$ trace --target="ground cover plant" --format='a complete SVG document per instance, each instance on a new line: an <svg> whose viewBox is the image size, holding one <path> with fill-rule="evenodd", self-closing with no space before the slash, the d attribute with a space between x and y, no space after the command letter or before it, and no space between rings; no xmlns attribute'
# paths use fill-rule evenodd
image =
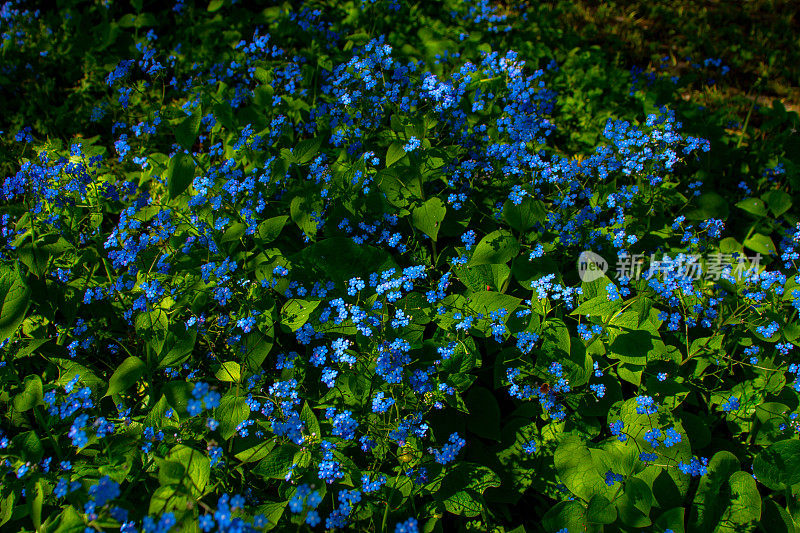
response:
<svg viewBox="0 0 800 533"><path fill-rule="evenodd" d="M32 2L10 1L0 5L0 355L0 527L4 531L80 532L271 531L347 530L388 532L795 531L800 518L800 277L799 176L796 48L796 13L767 1L748 4L749 13L764 25L727 27L716 40L700 31L737 14L692 2L650 2L635 14L612 3L449 1L272 2L262 7L235 1L157 3L135 0L130 3L64 1L41 11ZM676 37L664 19L686 23ZM652 35L634 28L656 24Z"/></svg>

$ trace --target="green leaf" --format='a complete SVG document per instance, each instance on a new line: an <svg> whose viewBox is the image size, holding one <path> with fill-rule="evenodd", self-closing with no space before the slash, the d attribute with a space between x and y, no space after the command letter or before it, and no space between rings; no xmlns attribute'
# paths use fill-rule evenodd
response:
<svg viewBox="0 0 800 533"><path fill-rule="evenodd" d="M274 326L271 324L266 334L262 333L258 330L254 330L245 335L245 351L244 360L249 370L254 371L260 367L273 347L274 341Z"/></svg>
<svg viewBox="0 0 800 533"><path fill-rule="evenodd" d="M756 233L744 241L744 246L758 253L765 255L772 255L776 253L776 248L771 238L760 233Z"/></svg>
<svg viewBox="0 0 800 533"><path fill-rule="evenodd" d="M211 0L208 5L207 7L207 11L210 12L215 12L219 10L224 4L224 0Z"/></svg>
<svg viewBox="0 0 800 533"><path fill-rule="evenodd" d="M298 196L292 199L290 206L290 216L294 223L306 234L313 237L317 232L317 222L312 219L313 212L321 213L322 209L320 204L315 200L310 200L302 196Z"/></svg>
<svg viewBox="0 0 800 533"><path fill-rule="evenodd" d="M620 299L609 301L608 296L602 295L593 298L581 304L569 314L575 315L592 316L605 319L617 313L622 308L622 303Z"/></svg>
<svg viewBox="0 0 800 533"><path fill-rule="evenodd" d="M185 474L184 484L189 488L191 493L197 497L203 495L210 479L210 461L206 454L202 452L181 444L178 444L171 449L166 457L166 461L177 463L183 467Z"/></svg>
<svg viewBox="0 0 800 533"><path fill-rule="evenodd" d="M378 186L386 198L388 202L397 207L403 208L407 207L410 201L420 199L422 195L418 180L411 180L403 181L393 170L381 169L375 176L375 182Z"/></svg>
<svg viewBox="0 0 800 533"><path fill-rule="evenodd" d="M163 384L162 391L170 405L180 414L186 413L188 402L191 397L191 393L193 386L189 383L185 381L180 381L176 380Z"/></svg>
<svg viewBox="0 0 800 533"><path fill-rule="evenodd" d="M142 312L136 317L135 326L137 331L148 343L151 348L157 353L161 354L166 343L169 325L167 313L161 307L148 312Z"/></svg>
<svg viewBox="0 0 800 533"><path fill-rule="evenodd" d="M139 358L135 356L130 356L123 361L110 378L108 389L104 397L119 393L127 389L138 381L144 374L146 370L146 364Z"/></svg>
<svg viewBox="0 0 800 533"><path fill-rule="evenodd" d="M222 362L220 369L215 373L215 377L223 382L239 382L241 378L241 369L238 362L230 361Z"/></svg>
<svg viewBox="0 0 800 533"><path fill-rule="evenodd" d="M236 427L250 416L250 409L246 402L245 398L237 396L232 392L222 397L220 404L215 411L215 417L219 424L219 430L224 440L228 440L237 432Z"/></svg>
<svg viewBox="0 0 800 533"><path fill-rule="evenodd" d="M237 126L233 115L233 111L231 107L228 103L218 103L213 106L213 114L223 126L229 130L236 130Z"/></svg>
<svg viewBox="0 0 800 533"><path fill-rule="evenodd" d="M265 244L274 241L279 235L289 218L287 215L282 215L267 219L260 223L257 229L258 235Z"/></svg>
<svg viewBox="0 0 800 533"><path fill-rule="evenodd" d="M6 523L11 519L14 508L15 491L8 489L8 493L5 495L0 497L0 527Z"/></svg>
<svg viewBox="0 0 800 533"><path fill-rule="evenodd" d="M595 494L605 494L608 489L604 479L596 467L591 452L582 439L574 434L562 440L556 449L554 459L556 469L561 480L570 492L586 501L590 501Z"/></svg>
<svg viewBox="0 0 800 533"><path fill-rule="evenodd" d="M233 222L226 230L222 236L219 242L224 243L238 241L244 234L248 226L241 222Z"/></svg>
<svg viewBox="0 0 800 533"><path fill-rule="evenodd" d="M484 505L482 494L485 490L491 487L500 487L500 477L488 467L468 462L461 462L452 466L435 495L436 500L443 502L446 510L452 514L470 517L479 515Z"/></svg>
<svg viewBox="0 0 800 533"><path fill-rule="evenodd" d="M599 531L595 529L590 529L591 527L586 520L586 509L584 504L579 501L559 501L547 511L542 519L542 524L547 532L553 532L558 531L566 527L570 533L576 532Z"/></svg>
<svg viewBox="0 0 800 533"><path fill-rule="evenodd" d="M793 203L790 195L783 191L776 190L772 190L762 195L762 199L766 202L767 206L776 218L789 210Z"/></svg>
<svg viewBox="0 0 800 533"><path fill-rule="evenodd" d="M35 482L28 482L26 488L26 500L32 522L36 531L39 531L41 527L41 523L42 507L44 498L44 494L42 486L42 480L40 479Z"/></svg>
<svg viewBox="0 0 800 533"><path fill-rule="evenodd" d="M651 522L649 514L654 498L651 489L646 482L638 478L631 478L625 482L623 494L616 502L617 507L621 521L628 526L640 528L649 526Z"/></svg>
<svg viewBox="0 0 800 533"><path fill-rule="evenodd" d="M159 368L164 368L179 365L189 358L194 348L196 340L196 330L192 329L187 330L182 324L177 324L167 332L164 344L160 352L159 359Z"/></svg>
<svg viewBox="0 0 800 533"><path fill-rule="evenodd" d="M674 507L664 511L654 522L654 526L658 527L657 531L665 531L668 529L672 529L674 533L684 533L685 531L684 525L685 507Z"/></svg>
<svg viewBox="0 0 800 533"><path fill-rule="evenodd" d="M0 342L12 337L25 318L30 302L30 296L31 290L20 276L17 270L4 266L0 266L0 297L2 304L0 311Z"/></svg>
<svg viewBox="0 0 800 533"><path fill-rule="evenodd" d="M67 506L56 519L51 529L56 533L84 533L86 525L83 519L72 506Z"/></svg>
<svg viewBox="0 0 800 533"><path fill-rule="evenodd" d="M261 514L265 516L267 520L266 531L273 529L278 523L283 514L289 500L279 503L267 502L260 505L254 510L254 514Z"/></svg>
<svg viewBox="0 0 800 533"><path fill-rule="evenodd" d="M767 210L763 201L759 199L753 198L749 198L736 203L736 206L751 214L752 214L758 217L765 217L767 214Z"/></svg>
<svg viewBox="0 0 800 533"><path fill-rule="evenodd" d="M586 512L586 520L591 523L598 524L611 524L617 519L617 508L604 496L597 494L589 501Z"/></svg>
<svg viewBox="0 0 800 533"><path fill-rule="evenodd" d="M437 197L434 197L429 199L423 204L412 211L412 225L427 235L435 242L437 241L438 233L447 210L442 200Z"/></svg>
<svg viewBox="0 0 800 533"><path fill-rule="evenodd" d="M317 300L309 301L299 299L290 299L284 305L281 310L281 323L292 331L295 331L301 327L307 322L310 315L322 301Z"/></svg>
<svg viewBox="0 0 800 533"><path fill-rule="evenodd" d="M729 492L727 496L729 503L725 511L721 517L719 525L715 531L720 532L729 532L742 531L731 524L744 525L759 520L761 516L761 499L756 482L750 474L742 471L732 473L728 481Z"/></svg>
<svg viewBox="0 0 800 533"><path fill-rule="evenodd" d="M300 141L294 149L293 148L292 154L295 160L299 164L304 164L310 162L318 153L322 145L324 139L321 137L315 137L317 138L308 139Z"/></svg>
<svg viewBox="0 0 800 533"><path fill-rule="evenodd" d="M398 142L393 142L387 150L386 159L386 166L387 168L391 166L398 161L404 157L406 153L403 148L403 144Z"/></svg>
<svg viewBox="0 0 800 533"><path fill-rule="evenodd" d="M484 290L472 294L469 298L468 306L476 313L482 313L485 319L489 319L491 312L496 311L502 308L506 309L507 313L505 317L506 321L516 311L522 301L521 299L502 293Z"/></svg>
<svg viewBox="0 0 800 533"><path fill-rule="evenodd" d="M44 454L44 447L38 435L33 431L26 431L15 436L12 440L10 446L12 450L17 450L23 461L37 462L41 460Z"/></svg>
<svg viewBox="0 0 800 533"><path fill-rule="evenodd" d="M780 490L800 482L800 440L791 439L777 442L759 453L753 461L753 471L758 481L773 490Z"/></svg>
<svg viewBox="0 0 800 533"><path fill-rule="evenodd" d="M511 227L519 232L525 232L537 223L545 220L547 212L543 203L526 196L519 205L515 205L508 199L503 206L503 216L505 220Z"/></svg>
<svg viewBox="0 0 800 533"><path fill-rule="evenodd" d="M253 471L257 475L268 478L275 479L283 479L295 462L295 454L299 451L298 447L290 443L286 443L274 449L263 459L256 466Z"/></svg>
<svg viewBox="0 0 800 533"><path fill-rule="evenodd" d="M472 256L469 262L469 266L473 266L485 264L502 264L506 263L516 256L519 252L519 244L510 232L503 230L497 230L483 237L475 248Z"/></svg>
<svg viewBox="0 0 800 533"><path fill-rule="evenodd" d="M43 398L43 387L41 379L38 375L30 375L25 378L23 391L16 395L13 400L14 409L19 412L23 412L32 408L41 402Z"/></svg>
<svg viewBox="0 0 800 533"><path fill-rule="evenodd" d="M198 134L201 122L202 113L198 110L193 113L181 121L175 128L174 132L179 145L185 149L190 150L194 144Z"/></svg>
<svg viewBox="0 0 800 533"><path fill-rule="evenodd" d="M300 419L304 422L308 434L310 435L319 437L321 435L319 423L317 418L307 401L305 402L300 414Z"/></svg>
<svg viewBox="0 0 800 533"><path fill-rule="evenodd" d="M182 152L178 152L169 162L167 179L168 191L170 198L176 198L182 194L191 184L194 178L195 164L192 156Z"/></svg>
<svg viewBox="0 0 800 533"><path fill-rule="evenodd" d="M275 438L261 442L255 446L235 454L236 458L243 463L258 462L269 454L275 445Z"/></svg>
<svg viewBox="0 0 800 533"><path fill-rule="evenodd" d="M795 533L796 529L794 521L789 513L774 500L768 499L763 502L762 515L760 524L764 530L770 533Z"/></svg>
<svg viewBox="0 0 800 533"><path fill-rule="evenodd" d="M731 453L727 451L720 451L713 456L708 465L708 473L700 479L699 485L692 505L689 526L691 530L709 531L715 526L723 512L727 503L721 495L731 474L739 470L740 466L738 459Z"/></svg>

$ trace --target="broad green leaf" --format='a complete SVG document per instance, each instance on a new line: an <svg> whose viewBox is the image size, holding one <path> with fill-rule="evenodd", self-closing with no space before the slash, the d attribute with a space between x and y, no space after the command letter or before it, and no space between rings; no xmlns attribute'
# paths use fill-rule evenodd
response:
<svg viewBox="0 0 800 533"><path fill-rule="evenodd" d="M253 471L257 475L268 478L275 479L283 479L289 471L293 464L295 464L295 456L299 449L296 445L290 443L286 443L274 449L263 459L256 466Z"/></svg>
<svg viewBox="0 0 800 533"><path fill-rule="evenodd" d="M0 342L12 337L24 319L30 303L30 296L31 290L20 276L17 270L4 266L0 266L0 300L2 300L2 307L0 307Z"/></svg>
<svg viewBox="0 0 800 533"><path fill-rule="evenodd" d="M207 11L210 12L215 12L219 10L224 4L224 0L211 0L208 5L207 7Z"/></svg>
<svg viewBox="0 0 800 533"><path fill-rule="evenodd" d="M310 200L302 196L297 196L291 200L290 209L290 215L293 222L307 235L312 237L316 235L318 227L316 221L312 218L315 212L320 215L322 211L321 204L315 200Z"/></svg>
<svg viewBox="0 0 800 533"><path fill-rule="evenodd" d="M241 379L241 369L239 363L234 361L227 361L222 363L220 369L215 373L215 377L223 382L239 382Z"/></svg>
<svg viewBox="0 0 800 533"><path fill-rule="evenodd" d="M299 142L292 152L293 157L298 164L304 164L310 162L318 153L322 145L324 139L321 137L315 137L315 138L303 140Z"/></svg>
<svg viewBox="0 0 800 533"><path fill-rule="evenodd" d="M274 438L267 441L263 441L258 444L257 445L235 454L236 458L243 463L258 462L269 454L275 445L275 440Z"/></svg>
<svg viewBox="0 0 800 533"><path fill-rule="evenodd" d="M509 199L504 203L503 210L503 216L506 222L514 229L520 232L524 232L531 228L538 222L543 222L546 218L547 210L542 202L526 196L519 205L515 205Z"/></svg>
<svg viewBox="0 0 800 533"><path fill-rule="evenodd" d="M470 295L468 305L475 313L482 313L485 319L490 319L490 313L502 309L506 309L507 313L504 319L507 320L518 308L522 300L512 296L494 291L485 291L476 292Z"/></svg>
<svg viewBox="0 0 800 533"><path fill-rule="evenodd" d="M776 248L771 238L760 233L756 233L744 241L744 246L758 253L769 256L776 253Z"/></svg>
<svg viewBox="0 0 800 533"><path fill-rule="evenodd" d="M202 114L199 109L190 115L182 120L175 128L174 132L179 145L185 149L190 150L194 144L198 134L201 122Z"/></svg>
<svg viewBox="0 0 800 533"><path fill-rule="evenodd" d="M6 523L11 519L14 507L15 492L9 488L7 494L0 496L0 527ZM70 506L69 509L73 509Z"/></svg>
<svg viewBox="0 0 800 533"><path fill-rule="evenodd" d="M189 358L194 348L197 332L193 329L187 329L180 323L170 328L166 335L165 341L159 356L159 368L164 368L179 365Z"/></svg>
<svg viewBox="0 0 800 533"><path fill-rule="evenodd" d="M622 307L622 303L620 299L609 301L608 296L597 296L581 304L574 310L570 314L574 315L593 316L605 319L617 313Z"/></svg>
<svg viewBox="0 0 800 533"><path fill-rule="evenodd" d="M668 529L672 529L674 533L685 533L684 523L685 511L686 511L684 507L675 507L667 510L660 514L653 523L658 528L658 531L665 531Z"/></svg>
<svg viewBox="0 0 800 533"><path fill-rule="evenodd" d="M26 501L32 523L37 531L40 529L42 520L42 509L44 498L44 494L42 486L42 479L32 482L27 483L26 490Z"/></svg>
<svg viewBox="0 0 800 533"><path fill-rule="evenodd" d="M247 229L247 225L241 222L232 222L228 227L223 234L220 240L221 243L224 243L238 241L244 234Z"/></svg>
<svg viewBox="0 0 800 533"><path fill-rule="evenodd" d="M281 310L281 323L292 331L295 331L301 327L307 322L310 315L319 305L322 302L318 300L308 301L300 299L290 299L284 305Z"/></svg>
<svg viewBox="0 0 800 533"><path fill-rule="evenodd" d="M638 478L634 477L625 482L622 495L616 502L617 509L621 520L626 525L639 528L649 526L651 522L649 515L654 499L652 491L646 482Z"/></svg>
<svg viewBox="0 0 800 533"><path fill-rule="evenodd" d="M55 533L82 533L85 531L86 525L81 515L71 506L67 506L58 516L53 524L52 529ZM0 525L2 525L1 520Z"/></svg>
<svg viewBox="0 0 800 533"><path fill-rule="evenodd" d="M37 462L41 460L44 454L44 447L38 435L33 431L25 431L17 435L12 439L10 448L18 453L21 457L23 461Z"/></svg>
<svg viewBox="0 0 800 533"><path fill-rule="evenodd" d="M149 311L139 313L135 320L135 326L138 334L142 336L156 353L161 353L166 343L169 325L167 312L160 308Z"/></svg>
<svg viewBox="0 0 800 533"><path fill-rule="evenodd" d="M765 217L767 214L767 210L765 205L763 201L759 199L753 198L748 198L737 203L736 206L751 214L752 214L758 217Z"/></svg>
<svg viewBox="0 0 800 533"><path fill-rule="evenodd" d="M14 409L19 412L23 412L32 408L41 402L43 398L43 388L41 378L37 375L26 376L24 381L23 390L14 397L13 402Z"/></svg>
<svg viewBox="0 0 800 533"><path fill-rule="evenodd" d="M434 197L429 199L423 204L412 211L412 222L414 226L428 236L435 242L437 241L438 233L447 210L442 200L437 197Z"/></svg>
<svg viewBox="0 0 800 533"><path fill-rule="evenodd" d="M269 531L276 527L281 518L288 503L288 500L283 502L277 503L269 502L263 503L254 509L254 514L261 514L265 516L267 520L267 524L265 530Z"/></svg>
<svg viewBox="0 0 800 533"><path fill-rule="evenodd" d="M387 150L386 159L386 166L387 168L391 166L398 161L404 157L406 153L403 148L403 144L398 142L393 142Z"/></svg>
<svg viewBox="0 0 800 533"><path fill-rule="evenodd" d="M381 169L375 176L375 182L378 186L386 198L388 202L397 207L404 208L408 206L410 201L418 199L422 197L419 181L414 179L402 179L393 170Z"/></svg>
<svg viewBox="0 0 800 533"><path fill-rule="evenodd" d="M470 517L479 515L484 504L482 495L487 488L500 486L500 477L488 467L469 462L461 462L454 465L448 472L435 495L436 500L443 502L446 510L453 514Z"/></svg>
<svg viewBox="0 0 800 533"><path fill-rule="evenodd" d="M249 417L250 413L250 409L244 397L236 396L234 391L223 396L220 401L220 405L215 409L215 418L219 423L219 430L223 438L227 440L234 436L237 430L237 426Z"/></svg>
<svg viewBox="0 0 800 533"><path fill-rule="evenodd" d="M778 442L761 451L753 461L753 471L758 481L773 490L781 490L786 487L800 482L800 440L791 439Z"/></svg>
<svg viewBox="0 0 800 533"><path fill-rule="evenodd" d="M266 244L273 241L277 238L284 227L289 217L285 215L281 215L267 219L260 223L257 230L259 238Z"/></svg>
<svg viewBox="0 0 800 533"><path fill-rule="evenodd" d="M597 494L588 502L586 513L586 520L591 523L598 524L612 524L617 518L617 508L604 496Z"/></svg>
<svg viewBox="0 0 800 533"><path fill-rule="evenodd" d="M766 204L775 217L782 215L790 209L792 205L792 200L790 195L785 192L777 190L772 190L762 195L762 199L766 202Z"/></svg>
<svg viewBox="0 0 800 533"><path fill-rule="evenodd" d="M780 505L776 501L771 499L763 500L762 515L760 524L764 530L773 533L793 533L797 530L794 521L789 513Z"/></svg>
<svg viewBox="0 0 800 533"><path fill-rule="evenodd" d="M549 509L542 518L542 524L548 532L555 532L565 528L570 532L583 532L587 531L594 532L603 530L594 528L586 519L586 508L585 504L577 500L572 501L562 501L558 502Z"/></svg>
<svg viewBox="0 0 800 533"><path fill-rule="evenodd" d="M756 482L750 474L742 471L737 471L732 474L728 480L729 493L725 495L729 503L720 519L719 525L714 531L719 532L734 532L743 530L740 526L750 524L761 519L761 509L762 503Z"/></svg>
<svg viewBox="0 0 800 533"><path fill-rule="evenodd" d="M192 156L183 152L178 152L170 159L167 178L168 191L170 198L176 198L182 194L191 184L194 178L195 164Z"/></svg>
<svg viewBox="0 0 800 533"><path fill-rule="evenodd" d="M245 344L245 351L244 360L249 370L256 371L262 364L268 355L272 348L274 343L274 325L270 325L265 334L258 330L254 330L244 336Z"/></svg>
<svg viewBox="0 0 800 533"><path fill-rule="evenodd" d="M203 495L210 479L210 461L206 454L193 448L181 444L177 444L171 449L166 457L167 461L178 463L182 466L185 472L184 483L195 497Z"/></svg>
<svg viewBox="0 0 800 533"><path fill-rule="evenodd" d="M144 374L146 370L146 364L139 358L135 356L130 356L123 361L110 378L108 389L104 396L110 396L126 390L140 379Z"/></svg>
<svg viewBox="0 0 800 533"><path fill-rule="evenodd" d="M308 435L319 437L321 436L319 423L317 418L307 401L305 402L300 414L300 418L305 424Z"/></svg>
<svg viewBox="0 0 800 533"><path fill-rule="evenodd" d="M608 488L604 478L598 470L593 459L591 452L582 439L576 436L569 436L562 441L556 449L554 459L556 469L561 480L570 492L588 502L596 494L606 494Z"/></svg>
<svg viewBox="0 0 800 533"><path fill-rule="evenodd" d="M162 386L162 391L170 405L180 414L186 413L189 399L192 398L191 393L193 385L185 381L178 380L174 381L170 381Z"/></svg>
<svg viewBox="0 0 800 533"><path fill-rule="evenodd" d="M691 530L710 531L717 523L728 503L721 494L724 490L731 474L739 470L740 466L738 459L731 453L727 451L720 451L713 456L708 465L708 473L700 479L699 485L692 505L689 525Z"/></svg>
<svg viewBox="0 0 800 533"><path fill-rule="evenodd" d="M496 230L483 238L477 245L468 264L472 266L486 264L502 264L506 263L516 256L519 252L519 244L510 232L503 230Z"/></svg>

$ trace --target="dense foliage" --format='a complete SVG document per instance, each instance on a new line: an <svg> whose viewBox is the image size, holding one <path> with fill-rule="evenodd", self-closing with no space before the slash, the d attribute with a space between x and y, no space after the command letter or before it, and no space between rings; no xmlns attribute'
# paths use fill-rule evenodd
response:
<svg viewBox="0 0 800 533"><path fill-rule="evenodd" d="M22 0L0 6L0 223L0 476L0 526L7 531L297 531L344 529L398 533L424 531L791 531L800 523L800 275L798 116L776 100L770 107L707 105L735 72L724 58L666 56L649 65L628 64L611 50L578 43L570 9L559 3L527 5L482 0L410 3L390 0L286 2L262 9L226 0L168 6L136 0L129 6L71 1L42 13ZM795 84L790 66L775 75Z"/></svg>

